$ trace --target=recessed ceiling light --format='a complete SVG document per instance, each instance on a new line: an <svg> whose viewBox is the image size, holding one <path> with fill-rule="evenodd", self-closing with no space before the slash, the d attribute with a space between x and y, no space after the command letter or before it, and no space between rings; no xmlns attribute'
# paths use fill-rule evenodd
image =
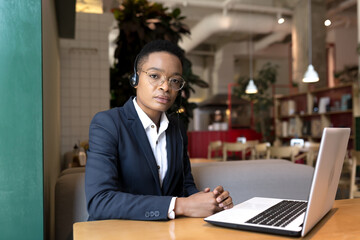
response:
<svg viewBox="0 0 360 240"><path fill-rule="evenodd" d="M281 24L285 22L285 19L282 17L278 19L278 24Z"/></svg>
<svg viewBox="0 0 360 240"><path fill-rule="evenodd" d="M279 11L277 14L277 18L278 24L281 24L285 22L285 19L283 18L281 13Z"/></svg>
<svg viewBox="0 0 360 240"><path fill-rule="evenodd" d="M330 21L332 20L327 19L326 21L325 19L324 25L326 26L330 26L332 22Z"/></svg>

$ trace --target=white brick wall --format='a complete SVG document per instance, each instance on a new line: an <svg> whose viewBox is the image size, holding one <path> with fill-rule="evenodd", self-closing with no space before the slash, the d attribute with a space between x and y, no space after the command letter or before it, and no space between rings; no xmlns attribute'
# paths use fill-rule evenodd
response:
<svg viewBox="0 0 360 240"><path fill-rule="evenodd" d="M90 122L95 113L109 109L110 103L110 88L108 52L108 36L111 24L113 21L113 15L109 13L103 14L98 14L76 13L76 26L75 39L60 39L61 90L61 150L62 156L66 151L71 151L75 143L81 141L88 140L88 132Z"/></svg>

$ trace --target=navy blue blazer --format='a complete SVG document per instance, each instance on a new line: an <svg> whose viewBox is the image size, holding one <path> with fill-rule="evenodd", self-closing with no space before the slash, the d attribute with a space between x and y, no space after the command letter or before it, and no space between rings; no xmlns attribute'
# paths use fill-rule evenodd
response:
<svg viewBox="0 0 360 240"><path fill-rule="evenodd" d="M180 126L177 117L169 117L169 124L166 133L166 144L168 160L168 170L164 179L162 188L160 185L157 164L145 131L136 111L131 97L123 107L113 109L96 114L91 122L89 132L89 147L85 178L85 187L87 206L90 220L113 219L156 220L167 220L169 204L173 196L188 196L198 192L193 179L187 151L187 136L184 128Z"/></svg>

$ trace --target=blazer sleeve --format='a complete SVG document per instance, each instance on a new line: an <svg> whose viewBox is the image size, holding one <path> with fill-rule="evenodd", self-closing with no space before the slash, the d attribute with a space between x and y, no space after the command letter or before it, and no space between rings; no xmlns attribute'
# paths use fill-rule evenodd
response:
<svg viewBox="0 0 360 240"><path fill-rule="evenodd" d="M96 114L91 123L89 133L89 145L88 158L86 166L85 183L85 189L88 213L89 213L89 220L116 219L151 220L168 220L168 210L172 196L142 195L136 195L120 191L119 182L121 178L118 171L118 148L119 140L117 127L112 117L106 112Z"/></svg>

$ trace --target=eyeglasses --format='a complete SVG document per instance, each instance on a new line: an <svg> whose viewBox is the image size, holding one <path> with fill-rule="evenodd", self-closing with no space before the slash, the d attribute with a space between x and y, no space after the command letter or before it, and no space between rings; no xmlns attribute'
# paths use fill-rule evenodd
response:
<svg viewBox="0 0 360 240"><path fill-rule="evenodd" d="M167 80L169 85L173 90L177 91L181 90L184 86L185 85L185 81L182 76L178 75L175 75L168 77L163 73L159 71L155 70L144 71L142 70L147 76L148 81L154 86L160 86Z"/></svg>

